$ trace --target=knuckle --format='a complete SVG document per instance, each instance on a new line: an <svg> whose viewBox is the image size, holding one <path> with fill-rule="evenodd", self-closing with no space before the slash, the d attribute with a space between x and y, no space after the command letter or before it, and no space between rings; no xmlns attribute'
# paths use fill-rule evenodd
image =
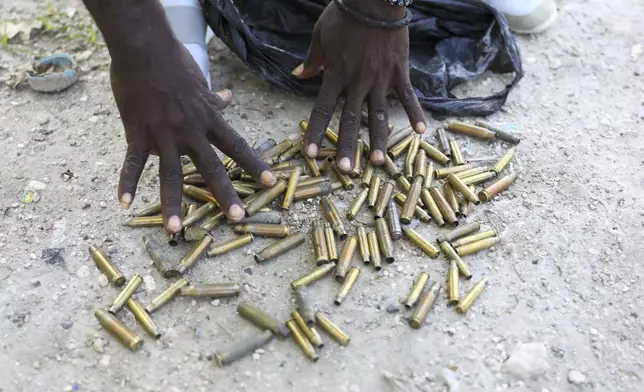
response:
<svg viewBox="0 0 644 392"><path fill-rule="evenodd" d="M375 123L382 123L386 121L387 119L387 113L385 110L379 109L380 110L376 110L369 113L369 120L374 122Z"/></svg>
<svg viewBox="0 0 644 392"><path fill-rule="evenodd" d="M331 116L334 109L331 106L328 102L324 101L320 100L322 101L316 103L312 111L312 118L319 118L317 119L327 118Z"/></svg>
<svg viewBox="0 0 644 392"><path fill-rule="evenodd" d="M406 103L413 103L416 98L416 94L413 88L410 84L408 84L403 87L402 91L402 95L400 98L401 102Z"/></svg>
<svg viewBox="0 0 644 392"><path fill-rule="evenodd" d="M249 148L248 144L244 138L240 136L238 136L236 141L233 144L233 152L237 154L242 154L248 151Z"/></svg>
<svg viewBox="0 0 644 392"><path fill-rule="evenodd" d="M172 195L168 195L165 200L165 203L167 207L171 207L173 208L178 207L181 205L182 199L180 195L180 193L178 196Z"/></svg>
<svg viewBox="0 0 644 392"><path fill-rule="evenodd" d="M225 173L225 169L222 163L218 161L213 161L206 165L205 165L204 171L205 169L205 173L202 174L210 177L218 177Z"/></svg>
<svg viewBox="0 0 644 392"><path fill-rule="evenodd" d="M350 110L343 110L341 118L341 122L343 126L343 128L352 130L357 128L359 126L360 122L361 116L357 115L354 111Z"/></svg>
<svg viewBox="0 0 644 392"><path fill-rule="evenodd" d="M167 169L162 173L161 178L164 183L170 186L177 186L181 184L182 176L182 174L180 170L174 169Z"/></svg>
<svg viewBox="0 0 644 392"><path fill-rule="evenodd" d="M139 168L143 167L144 163L142 158L139 155L135 154L127 154L124 166L125 171L135 170Z"/></svg>

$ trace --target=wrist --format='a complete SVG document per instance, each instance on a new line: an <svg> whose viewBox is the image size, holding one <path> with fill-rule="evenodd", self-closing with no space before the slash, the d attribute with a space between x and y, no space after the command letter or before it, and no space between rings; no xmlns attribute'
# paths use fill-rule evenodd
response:
<svg viewBox="0 0 644 392"><path fill-rule="evenodd" d="M343 0L346 5L367 16L383 20L399 20L405 17L406 7L391 4L386 0Z"/></svg>

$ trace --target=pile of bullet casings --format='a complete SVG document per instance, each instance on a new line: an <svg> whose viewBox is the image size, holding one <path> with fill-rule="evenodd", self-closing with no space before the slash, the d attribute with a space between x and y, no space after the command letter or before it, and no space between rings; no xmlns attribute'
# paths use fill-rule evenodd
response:
<svg viewBox="0 0 644 392"><path fill-rule="evenodd" d="M185 204L182 231L169 237L168 244L174 247L180 240L196 243L178 263L171 262L163 246L151 237L143 236L144 244L158 271L165 279L177 279L145 308L132 297L143 279L137 273L128 281L102 250L95 246L89 248L97 265L115 287L125 285L108 310L100 309L95 312L102 326L132 350L138 349L144 341L115 316L124 305L149 335L157 339L161 334L150 315L178 295L213 298L237 297L240 291L238 284L226 283L192 285L183 275L205 253L212 258L253 243L254 236L279 238L275 242L256 253L253 257L258 264L274 259L305 242L305 236L282 225L281 212L272 210L270 205L281 197L280 210L289 210L294 202L319 197L319 206L325 221L313 220L311 234L315 266L306 274L290 282L297 307L286 324L249 303L243 302L237 308L238 314L261 329L260 333L233 343L228 347L214 353L220 367L251 353L276 337L285 339L291 336L309 359L318 360L317 351L324 346L316 325L341 345L347 345L351 339L324 314L313 308L306 287L331 274L340 285L333 304L340 306L351 291L361 272L360 266L352 265L357 252L364 265L372 265L376 272L395 261L394 242L405 237L433 260L442 253L449 262L446 280L441 277L429 284L429 273L420 272L403 304L413 312L408 321L412 328L421 328L441 291L442 282L446 281L448 305L454 305L458 313L465 313L484 290L486 279L481 279L461 298L459 287L459 276L469 281L473 275L462 257L490 248L500 241L495 229L482 230L479 222L458 223L470 214L474 206L490 200L509 187L517 178L516 172L498 178L515 154L515 148L511 148L491 167L466 163L456 139L447 137L446 131L487 140L498 140L511 144L519 143L519 139L495 126L479 121L475 126L455 121L436 131L437 148L409 128L394 133L388 138L386 162L382 167L386 177L368 162L369 143L359 140L352 171L348 174L341 173L335 163L336 148L321 148L317 159L296 159L302 149L302 140L267 141L254 150L268 163L279 180L273 187L264 189L227 157L223 161L237 193L243 198L247 216L242 222L231 225L238 237L223 243L215 243L214 229L224 224L225 217L213 195L205 189L205 182L191 163L183 167L185 197L194 201ZM355 180L362 188L346 213L347 220L354 221L365 204L373 212L374 223L356 225L356 235L350 235L331 197L341 189L353 190ZM131 227L162 227L161 207L157 202L124 223ZM414 219L452 230L437 236L437 247L412 228ZM335 146L338 135L327 127L325 136ZM402 172L395 161L404 155L405 159ZM308 122L300 121L300 128L305 133ZM477 192L476 185L492 183ZM368 231L366 226L374 226L374 231ZM344 241L340 248L335 242Z"/></svg>

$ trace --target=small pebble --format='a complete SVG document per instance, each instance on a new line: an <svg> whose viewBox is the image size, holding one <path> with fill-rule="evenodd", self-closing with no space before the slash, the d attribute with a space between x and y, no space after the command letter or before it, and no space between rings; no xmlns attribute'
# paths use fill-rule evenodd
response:
<svg viewBox="0 0 644 392"><path fill-rule="evenodd" d="M215 300L211 301L211 304L214 306L219 306L221 302L220 299L214 299Z"/></svg>
<svg viewBox="0 0 644 392"><path fill-rule="evenodd" d="M98 278L98 284L102 287L106 287L109 283L109 281L105 274L100 274Z"/></svg>
<svg viewBox="0 0 644 392"><path fill-rule="evenodd" d="M61 327L66 330L72 327L73 325L73 321L64 321L66 322L61 323Z"/></svg>
<svg viewBox="0 0 644 392"><path fill-rule="evenodd" d="M95 339L92 345L92 347L96 352L100 353L104 353L104 349L105 343L104 339L98 338L96 339Z"/></svg>
<svg viewBox="0 0 644 392"><path fill-rule="evenodd" d="M573 384L578 385L582 384L586 382L586 376L580 372L576 370L573 370L569 372L568 377L568 381Z"/></svg>
<svg viewBox="0 0 644 392"><path fill-rule="evenodd" d="M399 304L395 303L391 303L387 305L386 309L387 313L392 313L390 314L396 313L400 311L400 307Z"/></svg>
<svg viewBox="0 0 644 392"><path fill-rule="evenodd" d="M90 270L88 266L86 265L82 265L76 272L76 276L79 278L84 279L90 276Z"/></svg>
<svg viewBox="0 0 644 392"><path fill-rule="evenodd" d="M256 352L252 354L252 358L257 361L258 360L259 360L261 356L260 355L260 354Z"/></svg>
<svg viewBox="0 0 644 392"><path fill-rule="evenodd" d="M100 208L106 208L107 206L108 205L104 202L102 200L99 204Z"/></svg>

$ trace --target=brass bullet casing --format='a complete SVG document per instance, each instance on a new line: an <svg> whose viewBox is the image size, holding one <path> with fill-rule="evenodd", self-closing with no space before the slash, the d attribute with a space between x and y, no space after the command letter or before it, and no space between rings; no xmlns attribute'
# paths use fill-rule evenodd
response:
<svg viewBox="0 0 644 392"><path fill-rule="evenodd" d="M332 156L325 158L321 166L320 167L320 173L326 175L329 171L333 170L333 166L335 165L335 158ZM316 177L311 177L314 178Z"/></svg>
<svg viewBox="0 0 644 392"><path fill-rule="evenodd" d="M213 241L213 237L208 234L206 234L190 251L183 256L176 268L179 274L183 274L188 269L194 265L194 264L199 258L206 250Z"/></svg>
<svg viewBox="0 0 644 392"><path fill-rule="evenodd" d="M198 187L191 185L183 184L183 193L187 196L193 199L205 202L211 202L219 206L219 204L212 194L208 191Z"/></svg>
<svg viewBox="0 0 644 392"><path fill-rule="evenodd" d="M417 278L414 282L410 291L410 292L404 302L404 306L408 309L410 309L415 305L423 291L429 279L429 274L426 272L421 272Z"/></svg>
<svg viewBox="0 0 644 392"><path fill-rule="evenodd" d="M476 241L460 247L455 249L458 255L462 257L476 253L483 250L488 249L499 243L501 241L500 237L491 237Z"/></svg>
<svg viewBox="0 0 644 392"><path fill-rule="evenodd" d="M393 263L395 260L393 252L393 243L388 229L386 220L383 218L379 218L375 220L375 229L381 254L385 257L385 261L388 263Z"/></svg>
<svg viewBox="0 0 644 392"><path fill-rule="evenodd" d="M422 176L424 180L426 175L427 163L426 154L424 150L419 150L416 155L414 163L413 177L410 177L409 180L412 180L416 176Z"/></svg>
<svg viewBox="0 0 644 392"><path fill-rule="evenodd" d="M448 260L453 260L455 262L460 274L466 279L468 280L472 278L472 275L468 267L463 261L450 244L449 242L445 241L440 243L441 250Z"/></svg>
<svg viewBox="0 0 644 392"><path fill-rule="evenodd" d="M163 226L164 224L163 216L160 215L156 216L134 217L126 220L122 225L132 228L137 228L154 227Z"/></svg>
<svg viewBox="0 0 644 392"><path fill-rule="evenodd" d="M458 121L453 121L449 123L447 129L451 132L483 139L490 140L495 139L495 133L485 128L474 125L469 124Z"/></svg>
<svg viewBox="0 0 644 392"><path fill-rule="evenodd" d="M423 176L416 176L413 181L409 193L401 210L400 216L400 220L403 224L407 224L411 223L412 219L415 214L415 212L422 188L424 180Z"/></svg>
<svg viewBox="0 0 644 392"><path fill-rule="evenodd" d="M89 251L96 265L102 273L106 275L110 283L116 287L122 286L126 280L124 276L121 272L113 263L110 257L99 247L95 245L89 246Z"/></svg>
<svg viewBox="0 0 644 392"><path fill-rule="evenodd" d="M188 227L192 225L209 214L217 209L218 205L212 202L208 202L203 205L196 210L186 216L182 223L184 228Z"/></svg>
<svg viewBox="0 0 644 392"><path fill-rule="evenodd" d="M193 164L187 164L183 166L182 167L182 175L184 176L192 174L197 173L197 169L195 165Z"/></svg>
<svg viewBox="0 0 644 392"><path fill-rule="evenodd" d="M411 184L407 178L403 176L401 176L396 179L396 183L402 192L406 195L410 192Z"/></svg>
<svg viewBox="0 0 644 392"><path fill-rule="evenodd" d="M322 183L312 185L303 187L298 187L294 194L294 201L299 201L308 199L320 196L325 196L329 194L334 190L339 188L335 188L333 183L327 181Z"/></svg>
<svg viewBox="0 0 644 392"><path fill-rule="evenodd" d="M304 287L300 287L293 290L294 295L296 302L296 307L298 314L305 321L308 326L312 326L315 321L315 311L312 302L311 298L310 291Z"/></svg>
<svg viewBox="0 0 644 392"><path fill-rule="evenodd" d="M313 329L310 326L304 319L302 315L297 311L293 311L291 314L292 321L294 321L306 337L309 342L316 348L322 348L324 345L319 334Z"/></svg>
<svg viewBox="0 0 644 392"><path fill-rule="evenodd" d="M160 330L149 314L141 304L133 298L131 298L126 302L126 306L128 309L134 316L139 325L153 338L158 339L161 335Z"/></svg>
<svg viewBox="0 0 644 392"><path fill-rule="evenodd" d="M374 214L376 218L383 218L385 214L386 209L393 195L394 189L394 183L391 181L386 181L382 186L378 194L377 200L374 207Z"/></svg>
<svg viewBox="0 0 644 392"><path fill-rule="evenodd" d="M294 290L303 287L305 287L329 274L335 267L335 263L328 263L321 266L315 268L308 273L302 276L291 282L291 288Z"/></svg>
<svg viewBox="0 0 644 392"><path fill-rule="evenodd" d="M421 140L419 147L426 153L427 157L435 161L444 166L447 166L451 161L448 155L446 155L438 149L425 140Z"/></svg>
<svg viewBox="0 0 644 392"><path fill-rule="evenodd" d="M493 198L500 193L508 189L512 183L514 183L518 177L518 174L514 173L500 179L493 184L483 190L479 192L478 197L483 202L487 202Z"/></svg>
<svg viewBox="0 0 644 392"><path fill-rule="evenodd" d="M437 128L436 131L435 137L438 143L440 150L442 150L443 154L449 157L451 157L451 150L449 146L449 142L444 128L440 127L442 128Z"/></svg>
<svg viewBox="0 0 644 392"><path fill-rule="evenodd" d="M261 209L267 206L274 200L278 197L285 191L287 187L287 183L283 180L278 180L276 184L273 187L265 189L259 192L255 198L251 202L247 203L245 208L246 216L251 216L258 212Z"/></svg>
<svg viewBox="0 0 644 392"><path fill-rule="evenodd" d="M366 188L368 188L371 182L371 180L374 174L374 167L369 161L366 165L361 177L361 187Z"/></svg>
<svg viewBox="0 0 644 392"><path fill-rule="evenodd" d="M300 245L305 241L305 236L298 232L296 232L284 238L277 241L261 250L259 253L255 254L254 258L257 263L261 263L270 260L295 248Z"/></svg>
<svg viewBox="0 0 644 392"><path fill-rule="evenodd" d="M459 271L455 260L450 260L450 265L448 271L448 305L454 305L458 304L460 298L459 287Z"/></svg>
<svg viewBox="0 0 644 392"><path fill-rule="evenodd" d="M124 306L127 301L136 291L143 282L143 278L137 273L132 276L132 277L126 284L118 295L113 301L109 309L109 312L115 314Z"/></svg>
<svg viewBox="0 0 644 392"><path fill-rule="evenodd" d="M475 205L480 204L480 201L476 194L459 178L452 174L447 177L448 182L451 184L452 188L462 194L464 198Z"/></svg>
<svg viewBox="0 0 644 392"><path fill-rule="evenodd" d="M339 214L332 200L327 196L321 198L320 203L319 202L323 214L325 218L331 225L334 231L339 237L341 240L345 240L348 235L342 222Z"/></svg>
<svg viewBox="0 0 644 392"><path fill-rule="evenodd" d="M298 167L301 167L303 171L303 165L307 164L305 159L299 159L297 160L293 160L280 163L271 166L271 171L290 171L294 170Z"/></svg>
<svg viewBox="0 0 644 392"><path fill-rule="evenodd" d="M320 311L315 313L317 323L322 329L338 343L342 346L348 345L350 341L350 337L344 332L334 323L323 314Z"/></svg>
<svg viewBox="0 0 644 392"><path fill-rule="evenodd" d="M400 222L400 216L394 200L390 200L387 208L386 215L386 219L391 238L394 242L401 239L403 234L402 229Z"/></svg>
<svg viewBox="0 0 644 392"><path fill-rule="evenodd" d="M228 170L234 162L232 158L227 156L226 155L222 161L222 165ZM267 149L274 146L274 144L266 148ZM264 151L263 149L262 153ZM270 140L272 140L271 138ZM273 141L274 143L274 140Z"/></svg>
<svg viewBox="0 0 644 392"><path fill-rule="evenodd" d="M247 197L256 193L256 189L237 183L233 183L233 188L238 195L238 196L243 197ZM296 169L298 168L297 166Z"/></svg>
<svg viewBox="0 0 644 392"><path fill-rule="evenodd" d="M311 177L305 178L305 176L302 176L299 181L297 186L298 190L300 188L316 185L323 183L327 183L330 181L326 178L322 177Z"/></svg>
<svg viewBox="0 0 644 392"><path fill-rule="evenodd" d="M360 254L362 260L364 264L370 264L371 260L367 235L367 232L364 226L360 225L357 229L358 239Z"/></svg>
<svg viewBox="0 0 644 392"><path fill-rule="evenodd" d="M243 318L249 321L256 326L263 330L270 330L277 336L281 338L287 338L289 335L289 331L285 328L283 324L278 321L272 316L260 309L246 302L242 302L238 305L237 310L238 314Z"/></svg>
<svg viewBox="0 0 644 392"><path fill-rule="evenodd" d="M464 198L460 201L460 205L459 207L460 213L459 217L462 218L467 218L470 214L474 206L474 204ZM473 193L477 189L473 186L468 186L468 187Z"/></svg>
<svg viewBox="0 0 644 392"><path fill-rule="evenodd" d="M243 170L239 167L236 167L232 168L228 168L228 175L230 180L251 180L254 178L248 174L243 172ZM235 165L237 164L233 162L234 166Z"/></svg>
<svg viewBox="0 0 644 392"><path fill-rule="evenodd" d="M444 220L448 223L453 226L458 226L459 222L458 221L455 213L446 199L439 189L434 186L429 189L432 198L436 203L442 215Z"/></svg>
<svg viewBox="0 0 644 392"><path fill-rule="evenodd" d="M330 260L328 252L324 229L323 225L318 221L314 221L312 227L312 242L314 249L315 264L318 266L329 262Z"/></svg>
<svg viewBox="0 0 644 392"><path fill-rule="evenodd" d="M337 148L320 148L318 152L317 158L323 159L329 157L335 157L337 154Z"/></svg>
<svg viewBox="0 0 644 392"><path fill-rule="evenodd" d="M294 171L291 172L283 200L282 201L281 206L282 210L289 210L292 204L294 197L295 192L298 186L302 172L301 168L297 167Z"/></svg>
<svg viewBox="0 0 644 392"><path fill-rule="evenodd" d="M369 232L367 235L369 247L370 259L377 272L381 269L381 257L380 252L377 235L375 232Z"/></svg>
<svg viewBox="0 0 644 392"><path fill-rule="evenodd" d="M440 252L440 250L433 245L414 230L408 227L404 227L403 230L407 238L415 245L419 248L427 255L431 258L437 258Z"/></svg>
<svg viewBox="0 0 644 392"><path fill-rule="evenodd" d="M251 217L245 217L237 223L241 224L263 224L278 225L282 223L282 213L275 211L266 211L264 212L259 212Z"/></svg>
<svg viewBox="0 0 644 392"><path fill-rule="evenodd" d="M113 336L118 339L121 343L132 351L136 351L143 345L143 340L112 314L103 309L96 309L95 315L102 327L108 331Z"/></svg>
<svg viewBox="0 0 644 392"><path fill-rule="evenodd" d="M428 188L424 188L421 192L421 198L428 210L431 217L438 227L441 227L445 225L445 222L438 206L434 200Z"/></svg>
<svg viewBox="0 0 644 392"><path fill-rule="evenodd" d="M460 204L457 196L449 182L445 182L443 185L443 194L445 198L457 217L460 213Z"/></svg>
<svg viewBox="0 0 644 392"><path fill-rule="evenodd" d="M359 139L357 145L354 155L354 161L353 166L349 174L349 177L354 178L359 178L361 173L362 159L363 152L364 148L364 143L362 139Z"/></svg>
<svg viewBox="0 0 644 392"><path fill-rule="evenodd" d="M273 338L273 333L269 330L265 330L258 333L232 343L227 347L214 353L214 356L218 366L222 367L253 353L258 349L270 342Z"/></svg>
<svg viewBox="0 0 644 392"><path fill-rule="evenodd" d="M455 139L451 138L449 140L449 144L451 152L451 157L452 161L455 166L464 165L465 161L459 146Z"/></svg>
<svg viewBox="0 0 644 392"><path fill-rule="evenodd" d="M431 187L431 184L434 178L434 163L430 161L427 164L425 177L423 187L427 188Z"/></svg>
<svg viewBox="0 0 644 392"><path fill-rule="evenodd" d="M240 295L240 287L238 284L230 283L217 283L215 284L195 284L182 287L179 292L180 296L197 297L223 298L236 297Z"/></svg>
<svg viewBox="0 0 644 392"><path fill-rule="evenodd" d="M343 188L347 190L351 190L355 188L353 182L349 176L341 172L336 162L332 167L335 175L342 184Z"/></svg>
<svg viewBox="0 0 644 392"><path fill-rule="evenodd" d="M328 128L327 127L325 131L325 135L333 144L337 144L338 139L338 135L332 129ZM308 127L308 121L304 120L301 120L299 124L300 127L303 132L306 132Z"/></svg>
<svg viewBox="0 0 644 392"><path fill-rule="evenodd" d="M420 138L422 137L419 135L414 135L412 140L407 151L403 168L404 168L404 174L410 181L413 177L413 169L416 156L419 150Z"/></svg>
<svg viewBox="0 0 644 392"><path fill-rule="evenodd" d="M388 150L403 140L407 138L413 134L413 130L412 127L408 127L394 133L389 136L386 147L387 149Z"/></svg>
<svg viewBox="0 0 644 392"><path fill-rule="evenodd" d="M291 332L294 340L301 349L306 356L313 361L317 361L319 358L312 344L307 338L294 320L290 320L285 324Z"/></svg>
<svg viewBox="0 0 644 392"><path fill-rule="evenodd" d="M260 158L266 161L270 161L274 158L278 157L293 147L293 142L289 139L285 139L278 143L272 147L266 150L260 154Z"/></svg>
<svg viewBox="0 0 644 392"><path fill-rule="evenodd" d="M251 224L245 223L243 224L238 224L234 225L233 230L235 233L242 234L253 234L254 236L276 238L283 238L289 235L289 229L287 226L278 224Z"/></svg>
<svg viewBox="0 0 644 392"><path fill-rule="evenodd" d="M324 226L325 239L329 260L333 262L338 262L338 257L337 246L336 244L335 235L331 226L329 223L325 223Z"/></svg>
<svg viewBox="0 0 644 392"><path fill-rule="evenodd" d="M213 245L207 252L207 257L213 257L222 255L230 252L236 249L240 248L253 242L254 238L253 235L248 233L237 237L231 240L221 243Z"/></svg>
<svg viewBox="0 0 644 392"><path fill-rule="evenodd" d="M321 172L318 164L316 159L310 158L307 156L304 157L308 169L311 176L315 177L319 177L321 176Z"/></svg>
<svg viewBox="0 0 644 392"><path fill-rule="evenodd" d="M381 178L377 176L374 176L371 181L367 201L367 205L369 209L375 209L381 184Z"/></svg>
<svg viewBox="0 0 644 392"><path fill-rule="evenodd" d="M183 238L186 226L184 225L185 219L199 209L199 205L196 203L192 202L186 204L187 207L186 212L183 218L182 219L182 238Z"/></svg>
<svg viewBox="0 0 644 392"><path fill-rule="evenodd" d="M341 251L336 267L335 279L339 282L343 282L348 271L351 265L353 258L358 242L357 238L354 236L349 236L346 240Z"/></svg>
<svg viewBox="0 0 644 392"><path fill-rule="evenodd" d="M429 215L421 208L417 205L415 207L415 216L422 222L428 223L431 219ZM400 192L396 192L394 196L394 200L399 206L403 207L406 201L407 197L401 193Z"/></svg>
<svg viewBox="0 0 644 392"><path fill-rule="evenodd" d="M405 138L395 145L388 150L387 155L393 160L397 159L400 156L406 151L407 151L415 138L415 134L411 134Z"/></svg>
<svg viewBox="0 0 644 392"><path fill-rule="evenodd" d="M417 329L423 325L427 318L430 311L433 307L440 293L441 285L437 282L433 282L430 287L422 296L419 301L416 309L409 319L409 324L412 328Z"/></svg>
<svg viewBox="0 0 644 392"><path fill-rule="evenodd" d="M492 170L494 172L498 175L507 165L513 158L516 152L516 148L511 148L505 153L493 167Z"/></svg>
<svg viewBox="0 0 644 392"><path fill-rule="evenodd" d="M345 278L342 285L339 290L337 295L333 303L338 306L342 303L355 283L360 273L360 268L355 266L350 269Z"/></svg>
<svg viewBox="0 0 644 392"><path fill-rule="evenodd" d="M366 201L368 197L370 190L369 188L364 188L358 195L351 204L346 216L348 220L354 220L362 207Z"/></svg>
<svg viewBox="0 0 644 392"><path fill-rule="evenodd" d="M183 227L182 229L175 233L169 234L168 239L168 245L172 247L174 247L178 245L180 241L183 236ZM181 206L180 214L181 216L181 220L183 221L187 215L188 211L188 205L182 201ZM193 204L196 206L196 203L190 203Z"/></svg>
<svg viewBox="0 0 644 392"><path fill-rule="evenodd" d="M302 141L295 144L294 145L282 154L279 157L279 162L285 162L290 160L297 156L301 152L303 145L303 141Z"/></svg>
<svg viewBox="0 0 644 392"><path fill-rule="evenodd" d="M161 214L162 210L161 204L162 203L158 202L147 206L137 214L134 216L141 217L148 216L157 215Z"/></svg>
<svg viewBox="0 0 644 392"><path fill-rule="evenodd" d="M164 278L168 279L173 277L179 275L178 271L174 269L165 252L161 244L152 237L147 235L143 235L143 241L144 245L150 257L153 261L155 267Z"/></svg>
<svg viewBox="0 0 644 392"><path fill-rule="evenodd" d="M492 171L488 171L490 172L485 172L463 178L462 179L463 183L467 185L477 185L485 182L491 179L496 177L496 173Z"/></svg>
<svg viewBox="0 0 644 392"><path fill-rule="evenodd" d="M181 278L168 287L168 288L151 301L151 303L145 308L147 312L151 314L160 308L167 303L177 295L182 287L190 283L188 281L186 278Z"/></svg>
<svg viewBox="0 0 644 392"><path fill-rule="evenodd" d="M210 232L222 223L223 223L224 219L225 219L223 211L218 211L216 214L209 218L204 221L200 227L202 229L206 231L206 232Z"/></svg>
<svg viewBox="0 0 644 392"><path fill-rule="evenodd" d="M486 285L487 281L486 279L483 279L477 283L469 292L465 294L456 307L456 311L461 314L464 314L471 306L480 295L483 291Z"/></svg>
<svg viewBox="0 0 644 392"><path fill-rule="evenodd" d="M396 180L400 177L402 176L402 174L398 168L395 163L389 156L385 156L385 161L383 167L384 170L391 179Z"/></svg>
<svg viewBox="0 0 644 392"><path fill-rule="evenodd" d="M451 242L452 246L456 249L465 245L481 240L488 238L497 236L497 231L494 229L490 229L485 231L479 232L478 233L463 237Z"/></svg>
<svg viewBox="0 0 644 392"><path fill-rule="evenodd" d="M435 170L434 172L434 176L438 179L442 179L447 177L448 175L468 170L473 168L471 164L464 164L466 165L455 166L444 168L440 168Z"/></svg>
<svg viewBox="0 0 644 392"><path fill-rule="evenodd" d="M438 236L436 240L439 244L446 241L450 243L453 241L471 234L480 231L480 222L470 222L442 235Z"/></svg>
<svg viewBox="0 0 644 392"><path fill-rule="evenodd" d="M482 167L475 167L470 169L455 173L452 174L456 176L461 179L465 179L465 178L490 171L489 167L484 166Z"/></svg>
<svg viewBox="0 0 644 392"><path fill-rule="evenodd" d="M475 125L480 127L485 128L493 132L494 132L496 139L512 144L519 144L521 140L520 138L516 136L511 133L506 131L500 127L481 120L476 120Z"/></svg>

